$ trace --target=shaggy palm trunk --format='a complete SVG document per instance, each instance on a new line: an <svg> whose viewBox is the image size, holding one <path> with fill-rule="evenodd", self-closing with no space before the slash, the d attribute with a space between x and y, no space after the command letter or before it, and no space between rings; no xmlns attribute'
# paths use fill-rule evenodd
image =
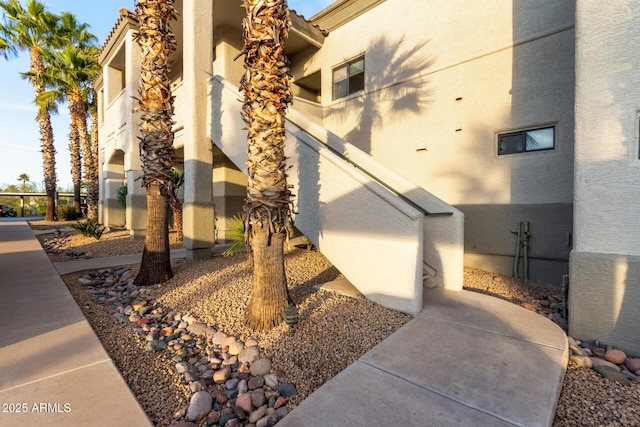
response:
<svg viewBox="0 0 640 427"><path fill-rule="evenodd" d="M140 270L135 280L135 285L147 285L164 282L172 277L168 231L168 211L170 194L173 194L173 174L172 167L174 158L173 139L173 98L171 94L169 74L169 57L176 45L175 39L169 24L176 16L172 0L138 0L136 5L139 27L136 39L141 49L141 80L139 109L141 113L141 127L140 150L143 169L143 184L147 191L147 208L148 216L145 243Z"/></svg>
<svg viewBox="0 0 640 427"><path fill-rule="evenodd" d="M248 129L248 185L244 208L245 231L247 244L252 251L254 259L254 278L253 289L246 316L248 328L263 330L277 326L283 319L283 313L289 302L284 264L284 242L290 217L291 194L286 179L286 165L284 152L285 132L284 128L286 108L291 99L288 77L289 66L284 51L284 45L290 23L288 7L285 0L275 0L267 2L260 0L245 0L246 16L243 23L244 37L245 73L240 83L245 95L242 115Z"/></svg>
<svg viewBox="0 0 640 427"><path fill-rule="evenodd" d="M46 206L45 221L56 221L56 187L57 183L54 138L49 111L43 110L39 112L38 118L41 138L41 144L43 160L43 166L44 182L46 194ZM41 75L44 71L44 67L41 56L37 49L33 48L31 52L30 74L35 75ZM31 79L36 99L45 89L44 84L38 82L34 79Z"/></svg>
<svg viewBox="0 0 640 427"><path fill-rule="evenodd" d="M80 92L74 92L68 94L68 99L72 122L76 128L80 147L82 151L82 154L87 195L87 219L98 221L98 210L95 202L97 194L97 183L96 172L94 166L93 154L91 149L86 120L86 110L84 100Z"/></svg>
<svg viewBox="0 0 640 427"><path fill-rule="evenodd" d="M91 196L96 198L92 201L96 208L96 216L98 216L99 198L99 158L98 121L98 117L97 108L92 108L90 114L91 122L90 143L93 161L93 168L95 183L95 192Z"/></svg>
<svg viewBox="0 0 640 427"><path fill-rule="evenodd" d="M69 147L71 162L71 171L74 194L73 201L74 209L77 214L81 214L81 162L80 145L76 127L73 122L70 125L70 132L69 139L70 137Z"/></svg>

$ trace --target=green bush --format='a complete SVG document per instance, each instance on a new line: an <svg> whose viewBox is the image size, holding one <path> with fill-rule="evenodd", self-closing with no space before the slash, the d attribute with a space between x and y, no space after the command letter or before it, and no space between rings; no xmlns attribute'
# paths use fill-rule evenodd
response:
<svg viewBox="0 0 640 427"><path fill-rule="evenodd" d="M72 206L64 206L66 207L62 207L57 210L57 215L59 220L76 220L82 217L82 215L76 211L74 207Z"/></svg>
<svg viewBox="0 0 640 427"><path fill-rule="evenodd" d="M71 224L70 227L76 230L84 236L93 237L97 240L99 240L106 228L103 224L101 224L94 220L91 219L84 222L80 222L75 224Z"/></svg>
<svg viewBox="0 0 640 427"><path fill-rule="evenodd" d="M245 226L243 218L241 214L237 214L232 217L231 222L231 226L229 235L232 245L224 252L224 256L228 256L237 252L245 248Z"/></svg>
<svg viewBox="0 0 640 427"><path fill-rule="evenodd" d="M128 192L128 190L127 185L123 185L117 189L117 196L118 202L123 209L126 209L126 199Z"/></svg>

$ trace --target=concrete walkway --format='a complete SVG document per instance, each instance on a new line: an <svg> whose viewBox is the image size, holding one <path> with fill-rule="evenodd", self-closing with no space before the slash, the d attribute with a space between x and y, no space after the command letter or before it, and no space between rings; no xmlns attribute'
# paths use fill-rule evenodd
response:
<svg viewBox="0 0 640 427"><path fill-rule="evenodd" d="M75 302L26 222L2 221L0 227L0 337L0 426L100 426L111 427L116 425L147 426L151 424Z"/></svg>
<svg viewBox="0 0 640 427"><path fill-rule="evenodd" d="M424 426L551 426L568 359L568 345L565 333L551 321L514 304L489 296L466 291L459 292L440 289L425 289L424 309L418 316L322 386L279 423L278 427L287 427L311 425L315 427Z"/></svg>
<svg viewBox="0 0 640 427"><path fill-rule="evenodd" d="M458 292L439 289L426 289L423 310L417 317L321 387L279 423L281 427L312 426L316 427L425 426L548 426L552 424L568 358L568 348L566 334L554 323L521 307L493 297L466 291ZM144 426L149 422L88 324L58 275L75 271L138 263L140 255L55 263L57 273L26 223L0 223L0 328L0 403L27 403L27 413L0 413L0 426L40 425L59 426L89 425L102 426L123 425ZM34 404L49 403L48 409L59 409L54 413L35 412ZM172 257L185 256L176 250Z"/></svg>

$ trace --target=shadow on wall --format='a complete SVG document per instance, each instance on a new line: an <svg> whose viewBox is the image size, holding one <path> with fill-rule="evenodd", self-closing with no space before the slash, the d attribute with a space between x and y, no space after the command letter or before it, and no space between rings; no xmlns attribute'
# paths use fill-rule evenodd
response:
<svg viewBox="0 0 640 427"><path fill-rule="evenodd" d="M432 93L428 86L429 81L424 81L421 77L433 63L433 59L424 55L424 51L427 41L420 43L409 49L404 49L404 37L393 43L383 36L376 40L366 49L365 60L365 75L364 92L325 110L325 120L330 122L334 119L337 124L346 123L356 123L355 128L344 132L343 139L353 144L368 154L372 154L373 130L382 128L386 121L401 121L413 114L419 114L427 111Z"/></svg>

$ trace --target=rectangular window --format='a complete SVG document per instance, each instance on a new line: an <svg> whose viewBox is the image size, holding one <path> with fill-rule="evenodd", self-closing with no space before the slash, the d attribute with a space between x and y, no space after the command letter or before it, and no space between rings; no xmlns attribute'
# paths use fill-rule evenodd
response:
<svg viewBox="0 0 640 427"><path fill-rule="evenodd" d="M555 131L554 127L541 128L507 133L498 135L498 154L500 155L553 149L555 146Z"/></svg>
<svg viewBox="0 0 640 427"><path fill-rule="evenodd" d="M333 69L333 100L338 99L360 91L364 90L364 73L365 71L364 56L361 56L355 59Z"/></svg>

